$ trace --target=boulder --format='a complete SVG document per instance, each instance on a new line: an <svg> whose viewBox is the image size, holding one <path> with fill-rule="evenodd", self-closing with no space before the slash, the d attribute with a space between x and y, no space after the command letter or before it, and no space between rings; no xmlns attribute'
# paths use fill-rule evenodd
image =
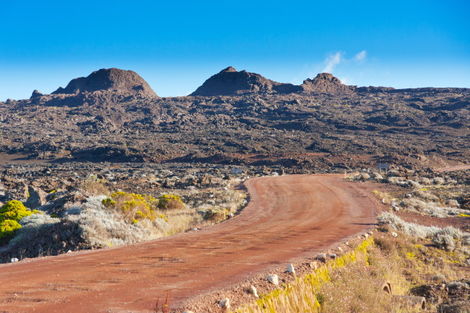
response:
<svg viewBox="0 0 470 313"><path fill-rule="evenodd" d="M290 264L287 265L286 272L294 275L296 274L294 265L290 263Z"/></svg>
<svg viewBox="0 0 470 313"><path fill-rule="evenodd" d="M255 286L251 285L248 290L248 292L254 296L255 298L259 298L258 291L257 293L257 288Z"/></svg>
<svg viewBox="0 0 470 313"><path fill-rule="evenodd" d="M279 279L278 275L274 274L268 274L266 278L268 282L269 282L274 285L279 285Z"/></svg>
<svg viewBox="0 0 470 313"><path fill-rule="evenodd" d="M219 301L219 306L222 308L227 310L230 309L231 305L230 307L230 300L229 298L225 298Z"/></svg>

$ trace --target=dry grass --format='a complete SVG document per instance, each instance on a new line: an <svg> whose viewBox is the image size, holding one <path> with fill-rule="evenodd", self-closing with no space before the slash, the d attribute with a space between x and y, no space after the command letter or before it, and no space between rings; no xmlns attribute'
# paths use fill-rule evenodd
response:
<svg viewBox="0 0 470 313"><path fill-rule="evenodd" d="M378 190L373 190L372 192L378 199L382 201L382 203L387 204L391 204L394 199L395 201L395 199L391 194L387 192L383 192Z"/></svg>
<svg viewBox="0 0 470 313"><path fill-rule="evenodd" d="M201 215L191 209L182 209L180 210L169 211L167 214L167 219L170 226L164 235L168 236L183 232L201 223L202 219Z"/></svg>
<svg viewBox="0 0 470 313"><path fill-rule="evenodd" d="M235 312L242 313L274 313L301 312L324 313L388 313L423 312L415 308L398 304L391 295L383 291L382 287L384 282L390 282L393 295L409 295L410 289L414 286L431 282L436 275L443 278L447 281L465 277L465 255L461 252L450 252L417 243L417 239L403 235L393 238L387 234L378 234L375 239L369 239L353 251L329 262L312 273L298 279L291 283L260 297L257 301L240 308ZM426 312L435 312L436 306L428 304Z"/></svg>
<svg viewBox="0 0 470 313"><path fill-rule="evenodd" d="M92 175L91 175L83 181L80 186L80 190L87 196L91 196L108 195L111 193L106 185L106 181L105 180L96 178L96 176Z"/></svg>

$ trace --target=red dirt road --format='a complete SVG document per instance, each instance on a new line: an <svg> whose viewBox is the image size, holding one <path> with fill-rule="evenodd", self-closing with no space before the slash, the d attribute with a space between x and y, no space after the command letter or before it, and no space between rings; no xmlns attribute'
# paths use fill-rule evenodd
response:
<svg viewBox="0 0 470 313"><path fill-rule="evenodd" d="M255 178L246 183L251 199L249 204L238 217L198 232L186 233L163 239L126 247L78 253L38 259L27 262L0 265L0 312L88 313L93 312L150 312L157 298L164 296L167 290L171 290L172 300L176 304L193 296L203 294L215 289L233 284L269 268L299 257L312 256L336 243L369 227L370 223L374 223L376 203L370 196L370 184L345 182L340 175L294 175L290 176Z"/></svg>
<svg viewBox="0 0 470 313"><path fill-rule="evenodd" d="M459 165L455 165L444 167L438 168L434 170L437 172L446 172L457 171L461 171L470 169L470 164L461 164Z"/></svg>

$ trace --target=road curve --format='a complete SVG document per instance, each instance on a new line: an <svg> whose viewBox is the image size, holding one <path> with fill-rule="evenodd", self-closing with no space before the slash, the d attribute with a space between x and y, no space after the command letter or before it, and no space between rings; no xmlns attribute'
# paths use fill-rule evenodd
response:
<svg viewBox="0 0 470 313"><path fill-rule="evenodd" d="M149 312L156 300L170 290L173 302L177 303L199 294L240 281L269 267L324 250L339 241L366 229L375 219L374 215L376 203L370 196L370 186L363 183L352 183L344 181L340 175L292 175L288 176L252 178L246 184L251 198L249 204L238 217L198 232L190 232L159 240L118 248L86 252L36 259L32 261L0 265L0 312L88 313L93 312Z"/></svg>

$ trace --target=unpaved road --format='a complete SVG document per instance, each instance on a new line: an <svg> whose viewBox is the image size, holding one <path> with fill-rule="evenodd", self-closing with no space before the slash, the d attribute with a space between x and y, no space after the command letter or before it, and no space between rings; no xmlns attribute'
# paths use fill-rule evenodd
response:
<svg viewBox="0 0 470 313"><path fill-rule="evenodd" d="M438 172L446 172L457 171L461 171L470 169L470 164L461 164L459 165L455 165L444 167L436 168L435 171Z"/></svg>
<svg viewBox="0 0 470 313"><path fill-rule="evenodd" d="M177 303L193 296L235 283L267 268L304 256L311 256L337 242L369 227L375 220L374 215L376 203L370 196L370 185L362 183L350 183L343 181L341 175L294 175L290 176L255 178L248 181L247 186L252 200L240 215L230 220L198 232L185 233L168 238L126 247L51 257L0 266L0 312L88 313L93 312L150 312L157 298L165 295L166 291L171 291L173 303Z"/></svg>

